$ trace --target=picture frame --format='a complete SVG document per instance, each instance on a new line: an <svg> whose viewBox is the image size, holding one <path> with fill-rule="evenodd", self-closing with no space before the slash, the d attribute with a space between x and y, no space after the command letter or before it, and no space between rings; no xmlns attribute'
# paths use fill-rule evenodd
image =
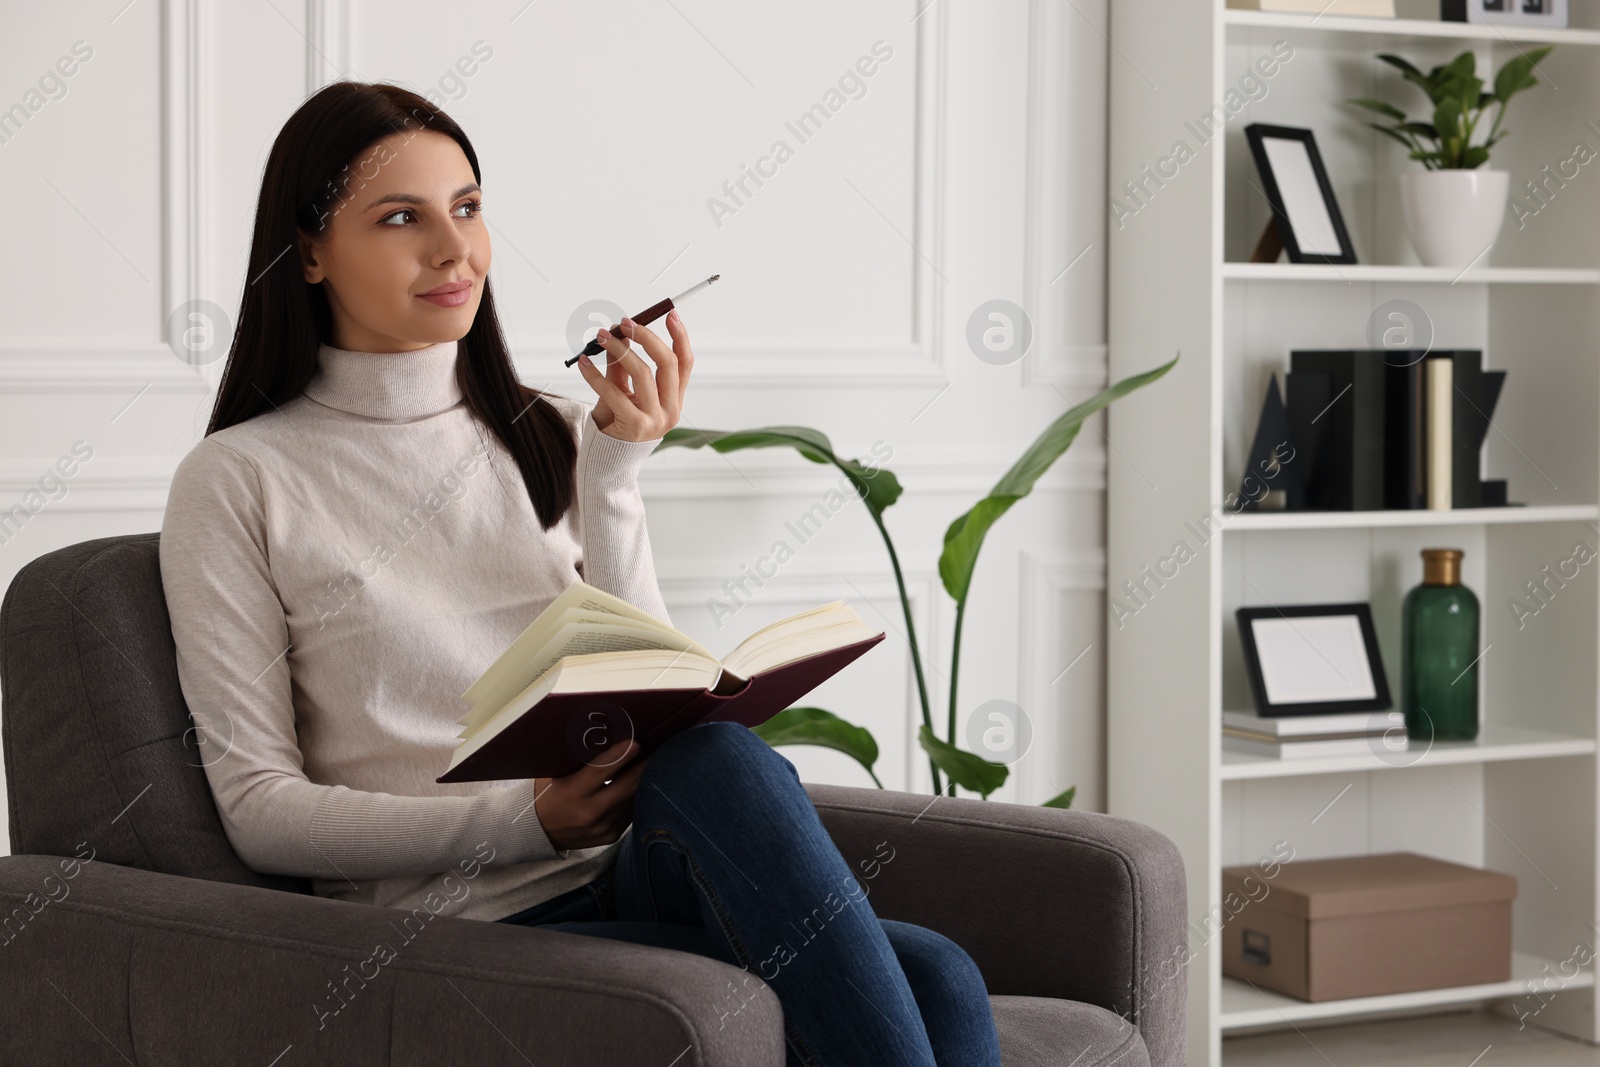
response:
<svg viewBox="0 0 1600 1067"><path fill-rule="evenodd" d="M1495 25L1536 26L1546 28L1566 28L1569 24L1569 0L1442 0L1441 13L1442 20Z"/></svg>
<svg viewBox="0 0 1600 1067"><path fill-rule="evenodd" d="M1369 604L1361 602L1238 608L1236 615L1243 654L1257 713L1264 717L1276 717L1387 710L1393 706Z"/></svg>
<svg viewBox="0 0 1600 1067"><path fill-rule="evenodd" d="M1244 129L1276 226L1277 234L1292 263L1353 264L1358 260L1311 129L1251 123Z"/></svg>

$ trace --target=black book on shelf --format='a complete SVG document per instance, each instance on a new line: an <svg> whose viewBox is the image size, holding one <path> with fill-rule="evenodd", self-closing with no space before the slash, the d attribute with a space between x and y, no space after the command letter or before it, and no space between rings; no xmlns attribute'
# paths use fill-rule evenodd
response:
<svg viewBox="0 0 1600 1067"><path fill-rule="evenodd" d="M1327 420L1318 418L1332 400L1328 374L1303 371L1285 373L1284 390L1296 465L1300 468L1302 497L1309 507L1309 488L1318 476L1318 461Z"/></svg>
<svg viewBox="0 0 1600 1067"><path fill-rule="evenodd" d="M1329 399L1323 409L1311 417L1315 470L1307 489L1307 503L1310 508L1328 510L1380 510L1384 508L1384 454L1386 353L1382 350L1298 350L1291 352L1291 383L1296 374L1327 375Z"/></svg>
<svg viewBox="0 0 1600 1067"><path fill-rule="evenodd" d="M1384 453L1384 507L1391 509L1421 509L1427 507L1425 350L1391 350L1386 353Z"/></svg>
<svg viewBox="0 0 1600 1067"><path fill-rule="evenodd" d="M1452 507L1457 508L1482 506L1480 451L1487 424L1483 399L1482 350L1453 350L1446 353L1431 353L1430 358L1449 358L1453 361L1452 448Z"/></svg>
<svg viewBox="0 0 1600 1067"><path fill-rule="evenodd" d="M1385 451L1385 507L1399 509L1427 507L1428 436L1426 390L1426 361L1446 358L1452 365L1451 439L1451 499L1453 507L1482 507L1479 455L1487 424L1481 350L1391 350L1387 352Z"/></svg>
<svg viewBox="0 0 1600 1067"><path fill-rule="evenodd" d="M1450 360L1452 377L1450 458L1452 507L1480 507L1485 501L1479 458L1505 372L1483 372L1481 350L1298 350L1291 353L1291 372L1287 377L1287 405L1296 448L1305 451L1304 477L1308 507L1330 511L1427 508L1428 435L1425 364L1431 359ZM1489 500L1500 498L1491 486Z"/></svg>

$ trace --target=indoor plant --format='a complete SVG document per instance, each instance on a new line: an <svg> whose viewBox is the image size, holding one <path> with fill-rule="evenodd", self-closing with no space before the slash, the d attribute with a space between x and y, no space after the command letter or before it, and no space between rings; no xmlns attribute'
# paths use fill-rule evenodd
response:
<svg viewBox="0 0 1600 1067"><path fill-rule="evenodd" d="M1543 46L1520 52L1504 64L1494 79L1493 92L1484 92L1484 82L1476 76L1476 58L1470 50L1425 74L1404 58L1387 53L1377 56L1426 93L1433 106L1431 121L1411 121L1399 108L1380 100L1359 97L1348 102L1377 113L1392 121L1368 125L1408 147L1409 157L1422 163L1425 169L1401 174L1401 201L1407 233L1424 265L1464 268L1482 259L1494 242L1504 219L1509 191L1509 172L1479 168L1489 160L1489 150L1509 133L1500 128L1509 100L1518 92L1539 83L1533 70L1553 46ZM1480 121L1491 107L1495 109L1493 121L1481 143L1472 143Z"/></svg>
<svg viewBox="0 0 1600 1067"><path fill-rule="evenodd" d="M987 760L956 745L957 682L962 624L976 560L987 531L1011 506L1029 494L1034 484L1068 448L1089 416L1122 396L1164 375L1178 362L1176 358L1147 372L1122 380L1061 415L1039 435L982 500L952 522L946 531L938 568L944 588L956 600L956 619L952 645L946 739L936 735L919 645L898 555L881 516L901 496L901 486L891 471L837 456L827 436L808 427L782 426L740 431L716 431L675 428L667 432L658 449L674 446L695 448L705 445L724 453L754 448L792 447L809 461L838 467L866 506L883 539L895 575L923 714L917 742L929 757L935 794L955 795L956 785L986 797L1006 781L1009 766ZM870 732L817 707L794 707L781 712L754 730L771 745L810 744L832 748L857 759L882 789L872 768L879 751ZM1075 785L1046 802L1046 806L1070 807ZM949 778L948 786L942 784L941 771Z"/></svg>

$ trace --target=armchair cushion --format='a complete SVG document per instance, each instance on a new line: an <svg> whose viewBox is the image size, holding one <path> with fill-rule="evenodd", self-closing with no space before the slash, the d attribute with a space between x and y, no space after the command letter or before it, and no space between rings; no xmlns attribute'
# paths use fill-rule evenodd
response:
<svg viewBox="0 0 1600 1067"><path fill-rule="evenodd" d="M97 1065L271 1062L292 1048L284 1063L380 1064L405 1067L455 1062L526 1067L525 1063L696 1063L714 1067L783 1067L782 1011L774 995L757 996L734 1015L729 983L747 978L741 969L691 953L524 927L362 905L260 888L167 875L91 860L66 877L59 856L0 857L1 999L7 1023L0 1027L0 1062Z"/></svg>
<svg viewBox="0 0 1600 1067"><path fill-rule="evenodd" d="M864 788L807 783L806 788L834 842L856 871L877 915L931 927L960 944L979 965L992 996L1040 997L1094 1005L1134 1024L1155 1067L1176 1067L1184 1058L1186 985L1181 967L1187 942L1185 870L1180 852L1167 837L1139 823L1102 814Z"/></svg>
<svg viewBox="0 0 1600 1067"><path fill-rule="evenodd" d="M1000 1040L1003 1067L1025 1067L1055 1065L1075 1067L1150 1067L1150 1059L1139 1031L1122 1017L1093 1005L1050 998L1015 996L991 996L991 1004Z"/></svg>

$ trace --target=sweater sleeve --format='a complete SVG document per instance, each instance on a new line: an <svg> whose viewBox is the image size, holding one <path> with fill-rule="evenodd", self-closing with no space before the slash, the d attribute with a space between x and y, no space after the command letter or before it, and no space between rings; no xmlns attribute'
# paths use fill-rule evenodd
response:
<svg viewBox="0 0 1600 1067"><path fill-rule="evenodd" d="M630 442L605 434L592 419L593 404L576 401L580 406L577 469L577 491L584 581L618 597L672 626L658 583L637 476L642 464L664 438Z"/></svg>
<svg viewBox="0 0 1600 1067"><path fill-rule="evenodd" d="M200 744L200 756L227 836L243 863L259 872L329 879L380 878L421 875L453 867L487 840L495 850L491 866L559 857L536 818L534 778L469 796L402 796L313 783L304 774L292 700L288 626L270 567L261 483L252 462L225 444L207 436L180 463L172 479L159 542L162 579L175 645L179 680Z"/></svg>

